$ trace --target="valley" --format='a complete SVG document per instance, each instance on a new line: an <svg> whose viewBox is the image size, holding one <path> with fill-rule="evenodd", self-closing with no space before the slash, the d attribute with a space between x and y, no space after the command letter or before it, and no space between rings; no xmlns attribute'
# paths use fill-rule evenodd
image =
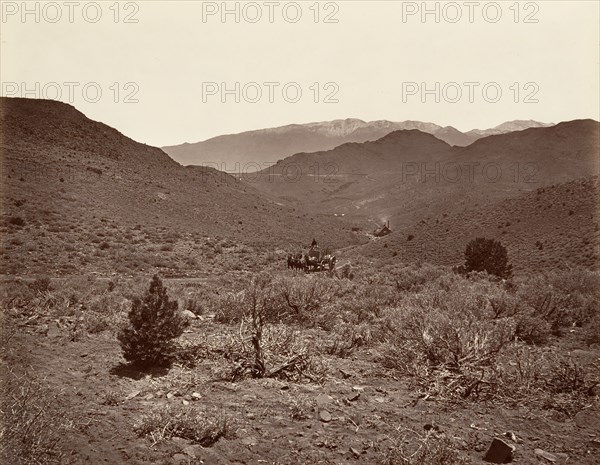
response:
<svg viewBox="0 0 600 465"><path fill-rule="evenodd" d="M137 142L63 103L45 100L1 98L0 102L2 207L0 266L2 418L0 461L7 464L55 463L176 464L477 464L497 454L518 464L596 464L600 435L598 359L600 352L598 174L599 122L591 120L569 121L546 127L505 126L508 132L484 136L466 146L452 145L416 127L383 132L373 140L346 141L324 150L294 152L258 172L227 173L210 166L183 166L160 149ZM288 267L289 257L328 250L337 259L320 272ZM487 238L489 250L467 253L475 238ZM373 232L388 222L392 233L376 238ZM467 269L468 259L484 264L485 270ZM239 160L253 155L250 144Z"/></svg>

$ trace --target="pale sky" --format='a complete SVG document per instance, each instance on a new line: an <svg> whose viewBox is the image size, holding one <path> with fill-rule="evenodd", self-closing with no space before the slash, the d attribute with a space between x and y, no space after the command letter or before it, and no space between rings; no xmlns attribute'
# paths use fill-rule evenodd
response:
<svg viewBox="0 0 600 465"><path fill-rule="evenodd" d="M528 119L554 123L581 118L600 119L599 1L484 2L425 2L429 13L423 17L422 2L383 1L221 2L181 1L95 2L27 2L28 13L23 11L22 2L2 1L0 82L2 95L56 98L68 102L91 118L108 124L135 140L157 146L199 141L219 135L288 124L348 118L427 121L464 130L493 127L507 120ZM230 12L222 18L223 4Z"/></svg>

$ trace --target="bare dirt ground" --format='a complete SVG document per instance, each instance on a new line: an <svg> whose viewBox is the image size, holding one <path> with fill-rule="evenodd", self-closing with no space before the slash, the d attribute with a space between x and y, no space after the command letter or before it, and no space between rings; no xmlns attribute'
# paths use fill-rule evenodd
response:
<svg viewBox="0 0 600 465"><path fill-rule="evenodd" d="M11 335L3 360L18 373L29 371L53 394L52 408L64 416L61 433L67 453L61 463L151 464L321 464L396 463L448 439L463 461L451 463L480 463L493 438L498 437L515 446L514 464L560 463L597 464L600 445L600 417L596 398L572 418L556 411L481 402L450 405L433 399L420 398L410 385L376 363L376 351L370 348L358 350L348 358L325 357L329 375L323 384L307 382L296 383L270 379L247 379L237 382L219 381L217 366L223 362L209 356L194 369L175 365L169 370L141 373L123 366L118 342L109 332L86 336L75 342L70 341L67 331L50 322L49 330L40 333L40 320L32 324L22 319L8 321L5 327ZM189 410L201 415L220 415L231 424L228 433L207 448L182 437L141 436L135 432L142 418L150 412L168 408ZM190 342L211 335L217 337L225 332L223 326L204 317L195 321L182 338ZM573 350L573 355L582 361L598 360L600 350ZM576 333L561 342L567 350L576 340ZM551 461L535 453L536 448L551 453Z"/></svg>

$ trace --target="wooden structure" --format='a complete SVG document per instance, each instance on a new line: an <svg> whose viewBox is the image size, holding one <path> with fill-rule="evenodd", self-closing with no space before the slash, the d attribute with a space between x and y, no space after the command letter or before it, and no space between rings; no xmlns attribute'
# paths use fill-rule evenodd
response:
<svg viewBox="0 0 600 465"><path fill-rule="evenodd" d="M372 234L376 237L382 237L387 235L391 233L392 231L389 226L389 219L386 224L383 225L380 229L376 229Z"/></svg>

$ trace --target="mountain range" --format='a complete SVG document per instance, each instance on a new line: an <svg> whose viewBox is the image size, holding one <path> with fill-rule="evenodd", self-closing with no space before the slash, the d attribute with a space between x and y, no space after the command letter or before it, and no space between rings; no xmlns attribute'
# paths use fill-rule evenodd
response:
<svg viewBox="0 0 600 465"><path fill-rule="evenodd" d="M394 225L409 225L451 209L455 211L494 203L539 188L599 173L599 123L592 120L577 120L548 127L530 129L485 137L466 147L453 147L431 135L417 130L402 130L393 132L375 141L362 143L347 143L328 151L295 154L260 172L246 174L243 178L255 188L298 205L304 205L316 214L343 215L356 221L358 226L365 228L390 220Z"/></svg>
<svg viewBox="0 0 600 465"><path fill-rule="evenodd" d="M598 265L598 177L600 165L600 123L592 120L574 120L551 126L515 130L522 123L496 128L499 134L482 137L465 147L451 145L423 130L432 128L420 123L411 123L417 127L389 132L374 141L344 143L330 150L296 153L259 172L233 176L210 167L182 166L158 148L135 142L107 125L89 119L72 106L54 101L12 98L0 98L1 193L0 262L5 273L79 273L102 268L124 273L151 270L176 273L203 269L210 272L228 263L243 272L262 263L261 253L275 254L269 260L307 246L313 238L351 260L430 261L443 264L459 263L466 242L478 235L495 237L506 243L519 271L577 264L593 267ZM364 129L358 121L350 120L341 125L332 124L328 133L355 134ZM374 238L370 232L388 220L393 233L383 238Z"/></svg>
<svg viewBox="0 0 600 465"><path fill-rule="evenodd" d="M324 122L288 125L280 127L243 132L238 134L222 135L201 142L162 147L164 151L175 160L184 165L202 165L215 167L224 171L257 171L276 161L300 152L312 152L332 149L342 144L352 142L363 142L376 140L394 131L415 129L430 134L452 146L466 146L483 137L527 129L531 127L547 127L552 125L529 120L529 121L518 120L504 123L494 128L483 130L475 129L464 133L451 126L443 127L433 123L414 121L393 122L384 120L366 122L359 119L345 119Z"/></svg>

